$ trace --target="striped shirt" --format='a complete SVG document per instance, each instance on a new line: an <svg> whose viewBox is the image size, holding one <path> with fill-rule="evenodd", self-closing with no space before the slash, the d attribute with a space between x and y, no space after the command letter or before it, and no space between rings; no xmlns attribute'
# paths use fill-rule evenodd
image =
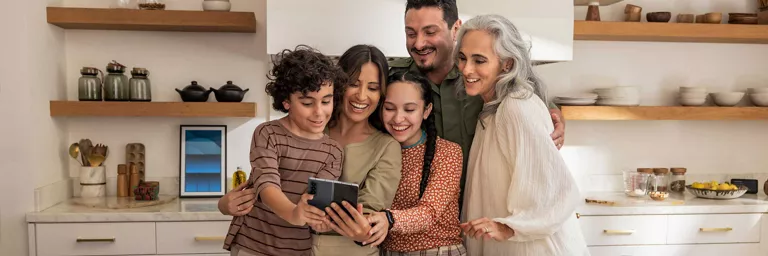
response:
<svg viewBox="0 0 768 256"><path fill-rule="evenodd" d="M326 136L320 139L315 140L299 137L288 130L277 120L261 123L254 131L251 145L250 156L252 171L249 178L250 188L255 188L257 196L265 188L271 186L280 188L291 202L297 203L302 195L307 189L307 182L309 177L337 180L341 173L343 154L340 144ZM257 255L310 255L312 246L309 226L294 226L278 216L258 198L253 210L246 215L233 218L223 248L229 250L234 246L238 246L240 250Z"/></svg>

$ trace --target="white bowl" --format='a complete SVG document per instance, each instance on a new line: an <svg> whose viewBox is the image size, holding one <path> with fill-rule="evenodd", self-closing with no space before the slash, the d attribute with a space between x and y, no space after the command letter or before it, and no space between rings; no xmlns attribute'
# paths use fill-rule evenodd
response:
<svg viewBox="0 0 768 256"><path fill-rule="evenodd" d="M768 93L768 87L763 87L761 88L749 88L748 91L751 94L764 93Z"/></svg>
<svg viewBox="0 0 768 256"><path fill-rule="evenodd" d="M681 105L686 106L701 106L705 104L706 100L706 98L679 98L678 100Z"/></svg>
<svg viewBox="0 0 768 256"><path fill-rule="evenodd" d="M768 107L768 93L754 93L749 95L750 99L754 105L762 107Z"/></svg>
<svg viewBox="0 0 768 256"><path fill-rule="evenodd" d="M740 102L744 96L746 94L743 92L723 92L719 93L711 93L712 96L715 104L719 106L734 106Z"/></svg>
<svg viewBox="0 0 768 256"><path fill-rule="evenodd" d="M679 90L680 93L706 93L706 88L704 87L680 87Z"/></svg>
<svg viewBox="0 0 768 256"><path fill-rule="evenodd" d="M707 93L705 92L682 92L679 95L681 99L706 99Z"/></svg>
<svg viewBox="0 0 768 256"><path fill-rule="evenodd" d="M203 8L203 10L208 11L230 11L231 7L231 3L227 0L204 0L202 4Z"/></svg>

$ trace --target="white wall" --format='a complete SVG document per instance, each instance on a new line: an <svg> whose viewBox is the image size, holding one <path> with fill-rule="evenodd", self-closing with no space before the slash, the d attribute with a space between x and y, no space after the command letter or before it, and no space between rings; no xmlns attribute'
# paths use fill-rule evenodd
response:
<svg viewBox="0 0 768 256"><path fill-rule="evenodd" d="M248 152L254 128L266 119L269 107L268 97L264 92L268 62L266 54L266 18L265 13L266 1L232 0L232 11L246 11L255 13L257 24L257 33L198 33L176 32L110 31L67 30L65 39L67 60L66 71L67 96L69 100L77 100L77 81L80 76L79 69L84 66L92 66L105 70L107 63L114 60L126 65L128 70L134 67L143 67L149 69L153 101L182 101L174 88L183 88L193 80L206 87L218 88L229 80L244 89L250 88L243 101L257 103L258 118L228 118L224 119L200 118L67 118L69 131L69 144L84 138L90 138L93 143L102 143L110 147L110 155L106 162L108 177L116 177L116 166L125 162L125 144L130 143L142 143L146 145L147 179L160 181L175 180L179 175L179 124L228 124L227 171L231 174L238 165L249 171ZM165 9L184 10L201 10L201 1L167 0ZM109 7L109 1L95 0L65 0L65 6L92 7ZM160 183L163 192L178 192L177 188L169 189L173 184ZM69 159L69 170L77 170L77 162ZM208 101L216 102L212 92ZM114 179L109 179L111 187ZM126 76L130 77L130 72L126 72Z"/></svg>
<svg viewBox="0 0 768 256"><path fill-rule="evenodd" d="M733 177L758 178L761 186L768 176L768 160L764 144L768 141L768 121L568 121L563 154L580 183L581 191L602 190L622 190L620 171L646 167L688 167L689 180L723 179ZM768 45L737 44L574 41L574 61L542 66L537 69L549 86L550 96L567 93L586 92L598 87L621 86L638 86L641 92L641 105L677 105L674 99L678 86L706 86L710 92L731 91L742 91L750 87L768 87L768 75L765 71L765 60L768 55ZM700 1L669 1L636 0L622 2L611 6L601 7L602 20L623 21L623 9L626 4L634 4L643 7L643 17L647 11L671 11L673 17L682 12L699 14L714 11L724 12L723 19L727 21L727 12L755 12L756 1L735 1L722 0ZM585 8L577 7L575 19L582 20L585 16Z"/></svg>
<svg viewBox="0 0 768 256"><path fill-rule="evenodd" d="M64 67L63 32L59 29L48 25L45 20L45 6L55 4L60 1L31 0L18 2L13 8L0 8L0 29L4 36L0 43L0 55L3 59L0 63L0 112L4 122L0 129L4 135L0 153L0 173L3 177L0 181L3 192L0 196L0 252L4 255L27 255L27 243L25 213L35 209L35 189L64 180L65 140L67 129L59 122L49 118L48 101L52 99L62 99L64 95L63 71Z"/></svg>

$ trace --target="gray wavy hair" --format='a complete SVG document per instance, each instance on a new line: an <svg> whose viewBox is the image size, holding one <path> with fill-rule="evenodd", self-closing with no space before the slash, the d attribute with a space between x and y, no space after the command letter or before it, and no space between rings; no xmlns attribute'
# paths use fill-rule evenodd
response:
<svg viewBox="0 0 768 256"><path fill-rule="evenodd" d="M509 60L513 60L513 67L509 70L500 74L497 82L494 88L494 98L490 102L486 102L480 114L481 119L485 116L496 113L497 110L503 99L512 93L521 90L525 90L523 98L531 97L531 93L535 94L543 101L547 104L546 89L542 81L534 72L528 43L524 40L513 23L503 16L497 15L481 15L472 18L462 25L457 37L457 44L454 51L454 58L458 61L459 51L462 45L463 36L469 31L480 30L490 33L494 38L493 47L496 54L500 59L502 67L505 61ZM459 89L461 94L466 94L462 85Z"/></svg>

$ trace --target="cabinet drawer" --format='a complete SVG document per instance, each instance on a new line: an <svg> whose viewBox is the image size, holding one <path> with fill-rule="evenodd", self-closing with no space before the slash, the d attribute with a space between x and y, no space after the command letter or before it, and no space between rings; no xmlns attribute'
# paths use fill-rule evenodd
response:
<svg viewBox="0 0 768 256"><path fill-rule="evenodd" d="M581 216L579 220L585 238L588 245L640 245L665 244L666 240L667 216L659 215L657 216Z"/></svg>
<svg viewBox="0 0 768 256"><path fill-rule="evenodd" d="M664 245L642 246L598 246L589 248L591 256L647 256L651 255L656 256L717 256L727 255L750 256L761 256L766 255L761 252L758 244L704 244L700 245Z"/></svg>
<svg viewBox="0 0 768 256"><path fill-rule="evenodd" d="M157 242L158 240L157 250L158 254L174 254L197 253L230 253L223 249L224 242L230 223L229 221L206 221L204 222L159 222L156 224L157 230Z"/></svg>
<svg viewBox="0 0 768 256"><path fill-rule="evenodd" d="M155 223L139 222L137 223L64 223L36 224L37 256L104 255L149 254L155 254Z"/></svg>
<svg viewBox="0 0 768 256"><path fill-rule="evenodd" d="M667 239L667 244L687 244L710 243L756 243L760 242L760 234L762 214L709 214L705 215L673 215L669 216L669 223Z"/></svg>

